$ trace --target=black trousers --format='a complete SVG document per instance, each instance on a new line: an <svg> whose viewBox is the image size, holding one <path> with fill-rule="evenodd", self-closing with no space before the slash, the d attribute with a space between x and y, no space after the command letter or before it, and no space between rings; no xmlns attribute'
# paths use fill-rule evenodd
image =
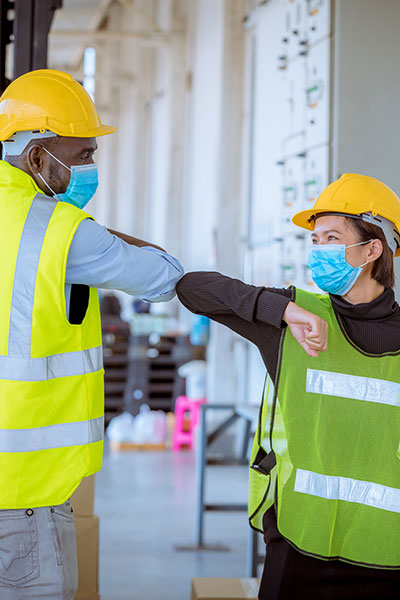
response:
<svg viewBox="0 0 400 600"><path fill-rule="evenodd" d="M259 600L383 600L400 600L400 570L383 570L356 566L339 561L326 561L314 558L301 554L282 538L277 529L275 514L272 509L264 517L265 540L267 544L266 557L259 593Z"/></svg>

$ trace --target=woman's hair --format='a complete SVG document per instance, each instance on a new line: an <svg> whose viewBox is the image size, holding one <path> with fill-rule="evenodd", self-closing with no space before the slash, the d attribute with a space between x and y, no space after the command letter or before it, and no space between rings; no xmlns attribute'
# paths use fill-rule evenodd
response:
<svg viewBox="0 0 400 600"><path fill-rule="evenodd" d="M359 219L355 219L350 217L345 217L348 223L358 235L360 241L367 241L373 239L377 239L381 240L383 247L383 251L380 257L374 261L371 271L371 277L386 288L393 288L395 283L395 277L393 259L393 253L388 245L383 231L378 227L372 224L363 221Z"/></svg>

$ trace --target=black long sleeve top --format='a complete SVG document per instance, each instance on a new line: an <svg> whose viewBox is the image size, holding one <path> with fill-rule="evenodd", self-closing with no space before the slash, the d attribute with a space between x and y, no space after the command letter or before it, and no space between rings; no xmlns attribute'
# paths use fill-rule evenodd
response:
<svg viewBox="0 0 400 600"><path fill-rule="evenodd" d="M282 320L285 309L291 298L293 291L289 288L269 288L253 286L215 272L193 272L185 275L177 284L177 294L182 304L192 312L203 315L228 327L255 344L258 348L271 378L275 380L281 329L287 325ZM330 295L334 312L339 316L345 330L351 341L362 350L369 353L378 354L400 350L400 308L396 301L392 289L386 289L381 295L371 302L352 305L340 296Z"/></svg>

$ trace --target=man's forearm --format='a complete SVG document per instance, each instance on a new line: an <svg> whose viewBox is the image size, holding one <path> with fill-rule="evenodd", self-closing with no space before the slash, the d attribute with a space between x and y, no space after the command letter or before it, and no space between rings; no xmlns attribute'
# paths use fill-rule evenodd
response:
<svg viewBox="0 0 400 600"><path fill-rule="evenodd" d="M159 246L155 244L134 237L108 228L108 231L112 234L118 237L128 244L133 245L139 247L150 246L165 252L165 250Z"/></svg>

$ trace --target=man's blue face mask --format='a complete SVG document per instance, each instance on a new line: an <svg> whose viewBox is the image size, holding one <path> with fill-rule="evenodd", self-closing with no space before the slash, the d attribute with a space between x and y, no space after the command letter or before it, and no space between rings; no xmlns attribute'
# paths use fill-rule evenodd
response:
<svg viewBox="0 0 400 600"><path fill-rule="evenodd" d="M48 150L43 147L43 149L59 163L71 172L70 180L66 192L60 194L56 194L39 172L38 175L53 194L57 200L69 203L81 209L86 206L96 192L98 185L98 169L96 164L80 165L68 167Z"/></svg>
<svg viewBox="0 0 400 600"><path fill-rule="evenodd" d="M364 263L358 267L354 267L347 262L345 253L346 249L352 247L368 243L372 240L346 246L343 244L333 244L313 245L310 249L308 263L307 265L310 269L314 283L323 291L333 294L343 296L349 292L356 282L360 275L364 266L369 263Z"/></svg>

